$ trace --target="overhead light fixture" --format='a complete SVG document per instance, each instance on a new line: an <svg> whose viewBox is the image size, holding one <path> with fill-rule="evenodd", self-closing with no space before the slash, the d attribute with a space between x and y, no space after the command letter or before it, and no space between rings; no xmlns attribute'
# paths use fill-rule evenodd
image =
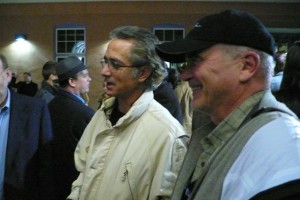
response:
<svg viewBox="0 0 300 200"><path fill-rule="evenodd" d="M24 34L16 34L15 36L15 40L18 41L22 41L27 40L27 36Z"/></svg>

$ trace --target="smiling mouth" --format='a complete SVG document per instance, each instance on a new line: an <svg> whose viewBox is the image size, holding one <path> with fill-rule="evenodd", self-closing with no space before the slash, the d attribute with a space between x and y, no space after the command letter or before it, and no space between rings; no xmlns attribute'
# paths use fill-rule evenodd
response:
<svg viewBox="0 0 300 200"><path fill-rule="evenodd" d="M113 85L113 83L111 82L106 82L105 84L105 88L106 87Z"/></svg>
<svg viewBox="0 0 300 200"><path fill-rule="evenodd" d="M191 86L192 91L197 91L202 89L204 87L201 85L193 85L195 86Z"/></svg>

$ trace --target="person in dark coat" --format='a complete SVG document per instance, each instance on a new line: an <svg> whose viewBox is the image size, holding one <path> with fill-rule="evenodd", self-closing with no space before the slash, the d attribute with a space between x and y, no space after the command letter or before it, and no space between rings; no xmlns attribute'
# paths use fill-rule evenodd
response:
<svg viewBox="0 0 300 200"><path fill-rule="evenodd" d="M290 109L296 113L299 118L300 116L300 41L298 41L293 44L292 44L288 50L285 68L284 69L283 77L281 85L280 90L276 92L274 92L275 97L280 101L286 104Z"/></svg>
<svg viewBox="0 0 300 200"><path fill-rule="evenodd" d="M173 83L176 84L174 80L174 76L170 76L169 71L171 71L166 68L165 69L165 77L159 86L153 91L154 95L154 99L157 101L167 109L175 119L177 119L181 125L183 122L183 117L181 108L177 97L175 92ZM173 80L171 81L168 80Z"/></svg>
<svg viewBox="0 0 300 200"><path fill-rule="evenodd" d="M45 101L38 99L15 93L12 89L7 89L13 73L9 70L6 58L0 54L0 131L0 199L11 200L53 200L52 180L53 176L52 154L51 143L53 138L52 135L50 115Z"/></svg>
<svg viewBox="0 0 300 200"><path fill-rule="evenodd" d="M80 95L89 91L89 85L91 80L86 67L77 57L71 56L57 63L56 70L58 77L58 82L61 88L59 89L54 98L48 105L50 112L53 126L54 142L55 185L56 200L65 200L71 190L72 182L78 177L78 173L75 167L74 160L73 158L75 149L80 138L83 133L85 128L91 119L95 112L92 108L88 107Z"/></svg>
<svg viewBox="0 0 300 200"><path fill-rule="evenodd" d="M183 119L182 113L178 98L177 97L175 92L172 87L171 83L165 80L163 80L163 81L154 92L154 99L157 101L167 109L171 114L174 118L178 120L181 125L183 121Z"/></svg>
<svg viewBox="0 0 300 200"><path fill-rule="evenodd" d="M25 72L24 71L23 76L24 81L21 81L16 84L17 86L17 92L21 94L23 94L29 96L35 96L38 90L38 83L37 85L34 81L33 83L31 75L29 72Z"/></svg>
<svg viewBox="0 0 300 200"><path fill-rule="evenodd" d="M54 61L47 61L43 66L42 74L43 76L43 82L42 80L40 91L39 89L35 96L43 99L48 103L53 99L58 89L58 87L54 82L56 79L57 81L56 66L56 62Z"/></svg>

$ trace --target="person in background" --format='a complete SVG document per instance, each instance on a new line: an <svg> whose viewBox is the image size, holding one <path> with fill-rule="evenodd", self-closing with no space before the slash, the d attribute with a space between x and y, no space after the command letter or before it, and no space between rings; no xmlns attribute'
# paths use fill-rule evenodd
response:
<svg viewBox="0 0 300 200"><path fill-rule="evenodd" d="M41 84L41 89L39 90L38 91L35 96L43 99L48 103L53 99L55 95L58 90L58 86L53 82L56 80L57 80L56 69L56 62L54 61L47 61L43 66L42 73L43 76L43 80Z"/></svg>
<svg viewBox="0 0 300 200"><path fill-rule="evenodd" d="M188 82L193 91L193 107L209 114L211 121L193 132L190 144L172 196L172 200L187 199L192 200L196 199L215 200L247 199L256 198L269 189L288 185L300 182L300 123L294 113L283 104L277 101L270 91L270 81L273 73L275 45L274 39L265 26L254 16L246 12L233 9L202 17L184 39L160 44L156 47L157 52L165 61L182 63L187 61L187 66L182 72L181 77ZM285 194L286 199L294 199L300 195L300 190L296 189ZM278 199L278 194L272 190L273 194L269 199Z"/></svg>
<svg viewBox="0 0 300 200"><path fill-rule="evenodd" d="M180 75L179 74L178 79L176 82L175 91L176 96L178 100L182 111L183 121L182 123L188 135L191 136L192 130L193 109L192 104L193 94L192 90L187 81L182 80ZM183 63L184 66L187 63Z"/></svg>
<svg viewBox="0 0 300 200"><path fill-rule="evenodd" d="M0 143L0 200L53 200L53 184L52 141L52 133L50 117L46 103L42 100L19 94L8 88L8 85L11 80L12 74L5 56L0 55Z"/></svg>
<svg viewBox="0 0 300 200"><path fill-rule="evenodd" d="M167 68L168 74L167 78L166 79L172 86L173 89L175 89L178 84L178 81L180 81L178 72L177 71L175 68Z"/></svg>
<svg viewBox="0 0 300 200"><path fill-rule="evenodd" d="M17 74L16 73L12 71L12 75L11 80L8 86L10 90L11 89L14 90L16 92L17 92L17 88L16 84L17 78Z"/></svg>
<svg viewBox="0 0 300 200"><path fill-rule="evenodd" d="M88 106L89 104L90 99L88 93L89 92L84 92L86 93L81 93L80 95L83 99L86 105Z"/></svg>
<svg viewBox="0 0 300 200"><path fill-rule="evenodd" d="M54 140L54 154L55 186L55 190L56 200L65 200L71 190L71 185L78 175L74 162L74 152L77 144L87 125L90 121L95 111L91 108L85 105L85 100L79 95L89 91L90 82L91 80L87 68L82 61L75 56L71 56L62 60L56 64L56 71L58 78L55 82L59 83L60 87L53 100L48 105L52 121Z"/></svg>
<svg viewBox="0 0 300 200"><path fill-rule="evenodd" d="M148 200L169 199L171 194L186 151L186 136L183 128L177 120L160 104L153 97L153 91L161 82L164 77L164 67L162 61L155 52L155 45L158 41L155 35L145 29L133 26L115 28L110 34L111 39L104 57L101 61L101 73L104 78L104 90L108 97L104 99L100 107L87 127L75 150L75 164L81 175L73 182L72 191L68 198L73 200L82 199L88 200L103 199L111 199L116 200L133 199Z"/></svg>
<svg viewBox="0 0 300 200"><path fill-rule="evenodd" d="M169 73L167 72L170 70L165 69L165 77L163 80L155 90L153 91L154 95L154 99L166 108L171 114L175 119L177 119L180 124L184 123L183 122L182 110L181 109L178 98L177 97L173 88L173 87L172 83L168 81L169 77Z"/></svg>
<svg viewBox="0 0 300 200"><path fill-rule="evenodd" d="M27 95L28 96L35 96L35 95L38 90L38 85L34 82L32 80L31 74L28 72L24 72L23 75L23 80L25 81L21 81L17 83L16 84L17 88L17 92L21 94Z"/></svg>
<svg viewBox="0 0 300 200"><path fill-rule="evenodd" d="M97 109L98 110L101 106L104 101L108 98L110 97L106 94L105 90L104 92L103 90L100 94L97 102L99 103ZM103 82L102 87L103 88L107 87L104 85L107 83Z"/></svg>
<svg viewBox="0 0 300 200"><path fill-rule="evenodd" d="M300 42L298 41L293 44L288 50L285 67L284 70L283 77L281 85L280 90L274 93L275 97L280 101L284 103L300 117Z"/></svg>
<svg viewBox="0 0 300 200"><path fill-rule="evenodd" d="M276 52L275 57L274 55L275 62L274 75L271 80L271 91L274 92L278 91L280 88L281 83L282 81L283 73L286 61L286 57L287 53L285 52Z"/></svg>

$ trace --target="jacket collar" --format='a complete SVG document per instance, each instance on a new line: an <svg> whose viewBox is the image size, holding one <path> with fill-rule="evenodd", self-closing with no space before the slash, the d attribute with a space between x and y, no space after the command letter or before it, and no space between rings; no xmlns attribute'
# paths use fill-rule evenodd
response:
<svg viewBox="0 0 300 200"><path fill-rule="evenodd" d="M124 116L119 119L115 126L124 125L122 124L127 124L139 118L148 108L154 99L153 91L145 91L134 103L129 110ZM114 106L117 99L114 97L110 97L104 101L100 109L101 110L109 117L111 114Z"/></svg>

